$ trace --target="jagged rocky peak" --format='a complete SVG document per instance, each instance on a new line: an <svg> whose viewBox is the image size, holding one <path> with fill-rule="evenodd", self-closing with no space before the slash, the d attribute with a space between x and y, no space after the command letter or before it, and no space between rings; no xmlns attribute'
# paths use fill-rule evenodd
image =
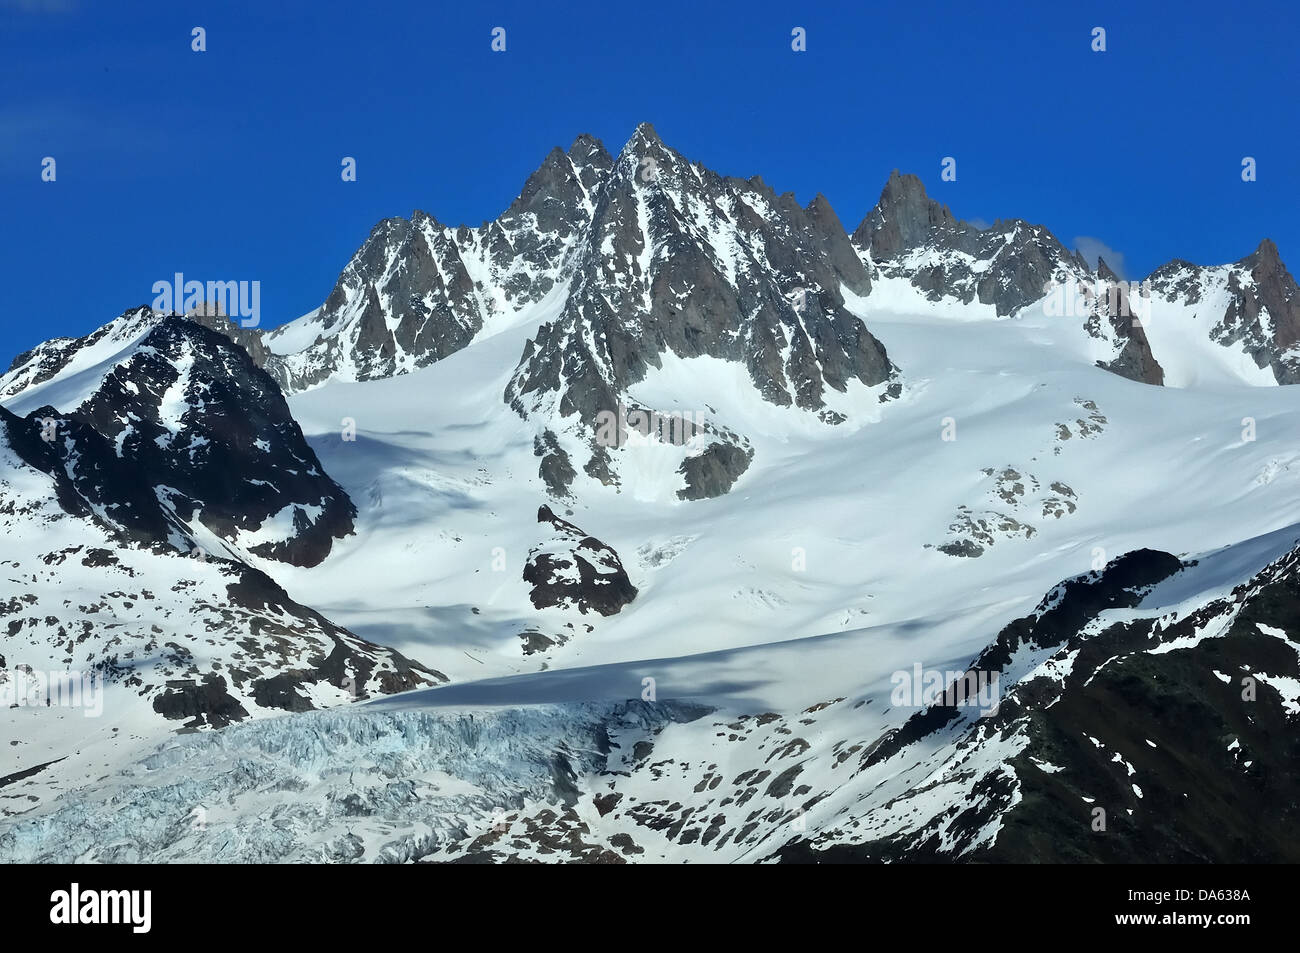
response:
<svg viewBox="0 0 1300 953"><path fill-rule="evenodd" d="M520 194L506 211L504 218L516 218L530 213L535 215L538 227L545 232L571 232L581 226L585 218L580 212L590 205L590 196L600 185L612 167L613 160L599 139L583 134L576 139L567 152L557 147L553 148L542 164L527 180Z"/></svg>
<svg viewBox="0 0 1300 953"><path fill-rule="evenodd" d="M869 273L863 265L841 221L825 196L819 192L804 210L812 236L818 241L832 271L840 277L844 285L855 294L862 296L869 294L871 287Z"/></svg>
<svg viewBox="0 0 1300 953"><path fill-rule="evenodd" d="M1128 379L1157 386L1164 385L1165 372L1154 353L1145 331L1139 323L1134 323L1131 317L1098 315L1094 321L1107 320L1111 323L1114 337L1121 349L1112 359L1097 362L1098 366Z"/></svg>
<svg viewBox="0 0 1300 953"><path fill-rule="evenodd" d="M133 347L170 315L145 305L126 309L121 315L87 335L79 338L52 338L17 356L11 363L9 370L0 376L0 399L12 398L70 372L73 367L84 369L109 360ZM184 319L219 333L242 347L260 367L269 357L261 329L244 327L228 316L216 304L204 304L191 309Z"/></svg>
<svg viewBox="0 0 1300 953"><path fill-rule="evenodd" d="M919 177L893 171L877 204L853 233L854 244L885 276L905 278L931 301L949 298L993 306L998 316L1010 315L1042 298L1047 285L1061 268L1081 276L1090 272L1078 255L1067 250L1047 228L1017 219L1001 219L984 230L956 218L948 207L929 197Z"/></svg>
<svg viewBox="0 0 1300 953"><path fill-rule="evenodd" d="M1152 295L1166 302L1208 312L1213 316L1209 333L1212 340L1226 347L1240 346L1259 368L1270 368L1278 384L1300 384L1300 288L1282 260L1274 242L1266 237L1252 253L1229 265L1200 266L1178 258L1156 269L1144 280Z"/></svg>
<svg viewBox="0 0 1300 953"><path fill-rule="evenodd" d="M1273 241L1265 238L1254 252L1237 263L1238 267L1249 272L1251 281L1247 282L1234 275L1230 278L1229 288L1236 293L1225 317L1226 326L1260 327L1261 313L1266 312L1271 321L1272 333L1271 340L1273 355L1280 357L1300 343L1300 291L1294 278L1285 266ZM1296 383L1296 367L1289 366L1284 368L1289 378L1284 383Z"/></svg>
<svg viewBox="0 0 1300 953"><path fill-rule="evenodd" d="M1258 268L1260 272L1255 277L1278 276L1289 274L1283 263L1277 245L1268 237L1262 239L1255 251L1241 260L1239 264L1250 268L1254 274Z"/></svg>
<svg viewBox="0 0 1300 953"><path fill-rule="evenodd" d="M107 357L137 341L161 320L163 316L142 305L127 310L118 317L88 335L78 338L59 337L50 339L15 357L8 370L0 378L0 399L11 398L30 388L46 383L64 371L73 360L80 355L91 363L100 354Z"/></svg>
<svg viewBox="0 0 1300 953"><path fill-rule="evenodd" d="M197 542L303 566L315 565L329 553L333 540L351 533L355 509L344 491L325 474L272 378L228 337L182 317L159 317L140 339L107 362L100 377L65 413L48 406L30 412L24 421L5 411L6 422L28 464L54 476L70 513L88 509L133 541L188 550Z"/></svg>
<svg viewBox="0 0 1300 953"><path fill-rule="evenodd" d="M927 196L920 178L894 171L883 189L879 201L855 231L852 240L861 253L886 278L905 280L930 302L946 299L992 306L997 317L1010 316L1064 288L1089 288L1090 299L1083 316L1086 332L1110 346L1111 356L1097 362L1100 367L1134 380L1154 384L1163 383L1163 372L1139 323L1132 320L1127 293L1113 270L1100 258L1096 275L1078 251L1069 251L1047 228L1017 219L1001 219L983 230L954 216L948 207ZM1111 296L1103 294L1092 285L1110 286L1116 290Z"/></svg>
<svg viewBox="0 0 1300 953"><path fill-rule="evenodd" d="M599 414L634 404L627 391L663 366L663 358L711 358L742 364L761 399L817 413L825 410L833 392L845 394L852 383L872 388L890 382L896 374L883 346L847 308L842 288L861 295L870 290L870 278L826 199L819 195L805 209L790 192L779 196L760 179L725 178L669 148L649 124L641 124L618 155L612 171L595 198L591 223L574 253L568 300L557 319L541 326L527 346L505 395L514 410L538 424L543 473L570 475L580 469L605 484L618 484L617 449L598 445L593 436ZM702 453L724 437L714 433L691 449ZM746 453L725 455L736 467L748 466ZM573 451L586 457L575 464L567 459Z"/></svg>
<svg viewBox="0 0 1300 953"><path fill-rule="evenodd" d="M901 174L896 168L891 174L876 205L854 232L853 240L859 247L870 251L874 259L886 260L934 240L936 231L957 231L970 227L955 219L948 207L928 197L920 178L912 174Z"/></svg>
<svg viewBox="0 0 1300 953"><path fill-rule="evenodd" d="M78 412L152 478L152 485L167 487L165 502L187 522L197 520L217 536L248 548L253 554L298 565L312 566L328 555L334 539L350 534L355 510L346 493L325 474L273 379L227 338L188 321L167 318L149 334L130 362L119 365Z"/></svg>
<svg viewBox="0 0 1300 953"><path fill-rule="evenodd" d="M579 135L567 152L556 147L526 181L520 194L498 218L477 227L445 225L419 209L408 219L393 217L379 223L342 272L327 300L318 310L269 334L267 368L290 392L305 389L333 377L362 380L393 376L425 366L465 347L486 324L540 301L560 283L569 252L590 221L594 195L611 169L612 160L598 139Z"/></svg>
<svg viewBox="0 0 1300 953"><path fill-rule="evenodd" d="M589 191L598 184L599 178L588 178L595 173L607 173L612 165L612 159L601 139L586 133L579 133L567 151L569 158L579 170L583 184Z"/></svg>

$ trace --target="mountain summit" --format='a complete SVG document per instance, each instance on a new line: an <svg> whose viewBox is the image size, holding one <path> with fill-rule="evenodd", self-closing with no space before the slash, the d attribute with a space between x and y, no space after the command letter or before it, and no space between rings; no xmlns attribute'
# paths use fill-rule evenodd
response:
<svg viewBox="0 0 1300 953"><path fill-rule="evenodd" d="M1283 817L1294 802L1300 692L1300 459L1294 434L1300 295L1271 241L1231 265L1167 264L1139 283L1067 249L1046 227L1013 218L977 228L928 195L920 179L896 171L851 236L823 194L804 205L758 178L725 177L683 157L643 124L615 156L588 136L548 153L505 212L477 227L443 225L424 211L378 223L316 312L271 331L239 328L210 308L183 316L134 307L85 337L51 339L18 357L0 380L0 751L0 860L23 861L863 861L1291 860L1298 854L1295 820L1261 841L1258 817ZM90 721L48 694L64 681L104 691Z"/></svg>
<svg viewBox="0 0 1300 953"><path fill-rule="evenodd" d="M1175 260L1131 288L1101 260L1094 269L1043 226L1008 218L983 229L957 218L914 175L892 172L872 209L849 236L825 195L801 207L791 193L778 194L756 175L746 179L720 175L670 149L649 123L642 123L615 157L588 134L550 152L501 216L477 227L444 225L423 211L379 222L348 264L320 309L273 330L242 329L218 317L193 318L233 339L291 395L334 381L366 381L411 373L512 328L535 324L501 396L533 432L539 472L555 497L566 498L579 474L615 489L625 484L622 438L610 445L598 435L600 420L618 414L617 434L646 429L637 422L691 413L698 421L691 438L672 449L684 500L726 493L752 462L752 433L713 409L737 371L763 402L812 416L826 426L859 426L875 417L873 405L902 395L908 376L871 329L873 309L900 307L955 309L1005 320L1039 308L1076 327L1093 364L1138 382L1182 386L1222 374L1256 384L1300 382L1300 293L1271 241L1231 266L1197 266ZM0 381L0 397L13 396L71 373L90 356L139 338L158 317L139 310L82 339L52 341L18 358ZM650 379L689 375L691 396L665 402Z"/></svg>

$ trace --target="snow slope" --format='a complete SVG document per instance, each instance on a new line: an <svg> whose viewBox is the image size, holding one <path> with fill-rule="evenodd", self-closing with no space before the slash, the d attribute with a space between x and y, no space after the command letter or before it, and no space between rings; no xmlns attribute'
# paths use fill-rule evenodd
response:
<svg viewBox="0 0 1300 953"><path fill-rule="evenodd" d="M1092 340L1067 321L1028 311L1015 319L952 320L874 310L870 297L857 306L907 371L903 398L884 406L868 400L850 425L828 426L801 412L759 401L742 372L706 358L668 360L632 392L657 406L705 406L755 445L755 462L732 492L716 500L684 502L652 487L672 483L675 460L658 460L659 447L626 448L645 474L620 492L579 475L581 493L570 518L619 552L641 594L610 620L554 615L552 625L595 626L550 655L551 667L684 655L882 624L931 625L923 606L1014 616L1065 575L1088 570L1101 549L1108 558L1140 546L1197 553L1293 522L1297 473L1288 416L1294 397L1286 388L1161 389L1138 384L1093 368ZM547 495L534 470L531 434L519 421L496 411L508 366L532 326L524 323L408 376L359 384L331 385L290 399L318 457L358 506L357 530L317 569L278 574L293 596L369 637L425 659L457 679L498 675L531 667L518 653L517 633L535 620L519 570L536 534L534 514ZM1002 531L978 558L952 557L935 548L958 536L964 506L975 519L1013 518L1022 530ZM337 428L346 416L357 421L357 441L342 441ZM1244 417L1256 420L1256 440L1242 442ZM1009 467L1023 477L1000 490L1000 473ZM944 651L961 652L981 636L963 636ZM946 418L954 423L956 439L943 440Z"/></svg>
<svg viewBox="0 0 1300 953"><path fill-rule="evenodd" d="M1289 365L1284 299L1255 290L1281 266L1264 247L1244 265L1163 269L1141 340L1083 315L1054 316L1034 288L1051 268L1092 275L1041 227L1015 222L977 233L930 208L918 184L894 177L888 190L916 222L877 215L854 252L824 200L802 209L756 180L723 180L670 152L644 126L616 162L588 142L551 155L507 216L481 230L450 229L423 215L380 223L322 308L267 336L267 366L290 391L282 432L293 453L257 453L256 486L299 475L331 481L343 518L300 559L272 546L317 520L315 493L270 508L236 531L178 516L185 502L169 484L151 487L175 536L156 546L113 536L106 506L74 518L54 505L47 475L6 457L5 608L16 618L0 668L65 666L63 617L91 615L95 640L153 625L162 644L184 632L185 677L228 671L250 719L186 738L147 704L113 702L77 757L76 712L20 708L7 715L13 770L0 772L0 857L10 860L639 860L644 861L805 859L839 849L859 859L1039 857L1003 820L1044 804L1107 802L1123 817L1137 817L1133 782L1155 803L1197 785L1135 753L1097 714L1118 700L1157 746L1177 745L1158 712L1250 673L1266 686L1258 715L1240 716L1227 695L1185 719L1196 752L1256 749L1255 757L1197 764L1202 783L1286 760L1298 677L1296 390L1276 384ZM48 342L0 379L6 411L73 414L141 361L157 318L139 313L83 340ZM1001 673L1004 711L985 720L893 699L899 672L962 673L977 660ZM171 373L151 373L150 440L162 451L183 447L209 391L191 382L221 363L186 350ZM611 398L708 422L684 445L632 436L602 470L589 412ZM350 702L326 656L330 638L411 684L438 685L328 712L298 711ZM616 599L537 598L527 566L591 553ZM53 562L76 545L101 549L170 597L146 610L94 565ZM688 470L718 440L748 455L722 492L689 499ZM290 695L241 679L270 623L293 616L292 639L262 676L293 681ZM231 613L229 574L261 574L285 592ZM1165 387L1103 369L1140 344L1160 363ZM1231 788L1244 812L1270 810L1291 795L1262 783ZM1210 860L1227 855L1190 821L1177 857ZM166 659L138 659L149 705L175 675ZM260 408L280 396L246 367L240 377ZM1073 846L1072 820L1034 813L1033 822ZM181 554L196 542L229 558L190 569ZM637 149L662 158L662 184L644 182ZM800 287L823 303L815 316L788 304ZM123 384L98 421L138 420L119 414ZM212 504L218 487L193 490L195 513ZM710 297L711 311L679 287L686 278ZM546 479L555 461L573 461L565 480ZM1225 830L1245 821L1227 810L1212 816Z"/></svg>

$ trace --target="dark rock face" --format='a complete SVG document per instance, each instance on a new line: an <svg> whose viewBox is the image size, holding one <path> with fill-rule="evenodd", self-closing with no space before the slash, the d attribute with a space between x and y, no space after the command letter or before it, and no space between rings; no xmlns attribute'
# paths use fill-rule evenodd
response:
<svg viewBox="0 0 1300 953"><path fill-rule="evenodd" d="M595 415L595 399L624 390L642 378L664 349L683 357L709 356L744 362L763 396L779 404L819 408L821 388L827 384L842 390L850 376L871 385L885 380L890 370L883 349L843 307L839 284L866 291L870 282L861 264L834 232L843 232L824 198L801 210L789 194L779 197L759 180L724 179L681 158L643 124L625 149L597 201L592 226L576 269L574 290L560 319L536 339L534 352L525 356L508 393L515 402L538 390L562 391L562 410ZM734 253L712 245L707 229L738 242ZM813 358L821 358L827 370L813 378ZM566 354L560 339L568 334L570 346ZM783 362L780 352L789 346L791 355ZM566 358L577 358L573 372Z"/></svg>
<svg viewBox="0 0 1300 953"><path fill-rule="evenodd" d="M177 520L164 511L150 485L140 480L133 462L118 455L111 441L76 416L64 416L48 405L21 419L0 406L0 426L11 448L24 463L48 475L53 481L56 500L64 512L96 522L123 543L133 542L162 546L182 530Z"/></svg>
<svg viewBox="0 0 1300 953"><path fill-rule="evenodd" d="M1157 269L1148 278L1154 293L1170 301L1194 305L1221 290L1226 292L1228 304L1210 332L1213 340L1225 346L1243 345L1258 367L1271 367L1279 384L1300 383L1300 354L1293 352L1300 341L1300 288L1281 260L1274 242L1266 238L1252 254L1229 266L1198 266L1182 260L1175 260Z"/></svg>
<svg viewBox="0 0 1300 953"><path fill-rule="evenodd" d="M518 635L522 645L522 654L527 656L539 653L544 653L556 645L557 641L533 629L528 629Z"/></svg>
<svg viewBox="0 0 1300 953"><path fill-rule="evenodd" d="M1007 316L1042 298L1048 284L1063 265L1085 274L1089 271L1082 259L1068 251L1046 228L1016 219L1002 220L983 230L955 218L948 208L928 197L919 178L893 171L876 206L853 233L853 242L884 275L907 278L932 301L948 296L966 303L974 301L994 306L998 316ZM987 268L975 269L975 261L988 263ZM930 253L912 260L918 250Z"/></svg>
<svg viewBox="0 0 1300 953"><path fill-rule="evenodd" d="M820 196L804 209L788 194L778 196L759 179L723 178L669 150L648 125L641 125L592 199L592 222L574 253L569 298L558 320L542 326L526 348L504 396L521 416L563 420L592 447L585 470L605 471L607 454L590 438L600 412L614 410L628 390L660 364L665 351L682 358L711 357L743 364L764 400L814 411L822 409L827 388L844 392L852 379L873 387L895 374L883 347L845 307L841 286L863 294L871 282L826 200Z"/></svg>
<svg viewBox="0 0 1300 953"><path fill-rule="evenodd" d="M1164 371L1157 360L1141 322L1141 315L1145 313L1149 298L1149 287L1144 286L1138 293L1148 300L1133 301L1128 287L1118 277L1103 259L1098 258L1097 280L1091 286L1090 314L1084 326L1093 336L1108 336L1121 344L1121 351L1110 361L1099 361L1098 366L1131 380L1156 385L1164 384ZM1109 335L1102 335L1103 324L1109 327Z"/></svg>
<svg viewBox="0 0 1300 953"><path fill-rule="evenodd" d="M919 178L894 171L882 192L879 202L854 232L853 243L885 276L906 278L931 301L946 298L992 305L998 316L1013 315L1060 285L1088 288L1088 312L1083 323L1089 334L1116 345L1116 355L1098 366L1140 383L1163 384L1164 375L1137 316L1125 285L1102 259L1095 274L1078 252L1069 252L1048 229L1016 219L1000 220L985 230L955 218L947 207L928 197Z"/></svg>
<svg viewBox="0 0 1300 953"><path fill-rule="evenodd" d="M271 357L271 353L264 343L262 330L258 328L244 328L239 321L224 314L215 306L208 306L193 309L185 315L186 319L225 336L245 350L258 367L264 367Z"/></svg>
<svg viewBox="0 0 1300 953"><path fill-rule="evenodd" d="M257 678L251 681L251 694L261 705L289 710L306 710L316 707L299 691L306 685L325 684L347 691L357 698L396 693L448 681L446 676L390 649L370 643L307 607L293 601L268 575L248 568L226 589L231 605L254 614L248 627L252 637L240 645L254 656L274 655L276 645L293 643L294 637L309 632L323 636L300 659L299 665L269 678Z"/></svg>
<svg viewBox="0 0 1300 953"><path fill-rule="evenodd" d="M961 858L977 862L1058 863L1152 863L1294 862L1300 858L1300 820L1293 808L1300 787L1289 768L1300 754L1292 685L1300 675L1300 549L1293 549L1222 597L1208 598L1201 608L1173 621L1159 609L1142 612L1141 599L1157 584L1190 566L1167 553L1141 549L1114 560L1104 571L1064 582L1045 598L1034 614L1009 624L971 666L971 672L994 670L1019 678L992 715L974 722L951 706L935 705L920 712L869 751L868 764L916 756L916 743L951 745L952 756L967 765L979 764L982 748L1017 743L1017 753L977 779L962 810L900 838L820 849L808 842L790 843L778 855L788 861L949 861L994 824L998 834ZM1260 840L1257 827L1261 816L1279 819L1278 836ZM1135 610L1136 616L1101 616L1115 607Z"/></svg>
<svg viewBox="0 0 1300 953"><path fill-rule="evenodd" d="M568 488L576 475L568 455L559 445L556 435L551 430L547 430L534 440L534 455L542 459L539 465L539 473L552 496L561 497L568 495Z"/></svg>
<svg viewBox="0 0 1300 953"><path fill-rule="evenodd" d="M886 184L876 205L854 232L853 241L858 247L871 252L873 259L887 262L919 246L933 242L937 233L949 244L956 245L969 241L971 234L979 231L955 218L947 207L929 198L919 177L894 170Z"/></svg>
<svg viewBox="0 0 1300 953"><path fill-rule="evenodd" d="M253 553L301 566L315 565L328 554L333 540L351 533L355 509L345 493L324 473L273 380L242 350L217 334L182 320L168 319L146 337L140 353L114 370L77 413L117 446L154 485L173 488L167 502L184 521L198 520L222 537L259 529L266 521L289 512L292 530L278 540L252 545Z"/></svg>
<svg viewBox="0 0 1300 953"><path fill-rule="evenodd" d="M1014 763L1025 800L1011 814L1006 832L987 854L989 860L1138 862L1296 862L1300 819L1287 805L1295 803L1297 784L1287 766L1300 754L1293 715L1273 681L1300 676L1300 552L1292 551L1234 590L1166 629L1148 620L1111 625L1092 639L1078 639L1079 657L1063 687L1027 684L1025 708L1030 746ZM1077 817L1084 792L1106 811L1108 825L1104 837ZM1259 839L1257 823L1262 816L1279 818L1278 838ZM1134 651L1154 644L1166 646L1181 639L1189 646L1157 654ZM1066 768L1049 774L1033 763L1032 756ZM1200 631L1226 625L1219 637L1195 640Z"/></svg>
<svg viewBox="0 0 1300 953"><path fill-rule="evenodd" d="M728 443L715 443L701 453L685 460L678 471L684 475L687 486L676 494L680 499L691 500L719 497L729 491L734 483L747 468L753 457L753 451L740 448Z"/></svg>
<svg viewBox="0 0 1300 953"><path fill-rule="evenodd" d="M23 419L0 408L0 535L7 537L5 577L20 590L20 597L0 600L0 627L7 652L43 669L78 672L101 681L113 694L113 712L136 703L187 730L222 726L267 711L294 711L437 684L447 678L386 648L371 644L294 601L265 574L223 554L182 556L190 532L169 507L163 505L131 461L116 454L116 444L75 415L53 417L55 440L44 440L46 409ZM69 527L44 528L69 521L83 522L74 535L86 542L53 550L45 540L67 540Z"/></svg>
<svg viewBox="0 0 1300 953"><path fill-rule="evenodd" d="M351 533L355 509L343 490L325 475L273 380L226 336L179 317L162 318L104 378L93 394L68 415L46 408L31 413L24 422L0 409L16 450L33 466L53 476L66 511L80 514L92 511L137 541L152 544L189 536L186 527L196 521L239 546L247 535L251 553L301 566L315 565L329 553L333 540ZM44 441L45 421L52 421L58 440Z"/></svg>
<svg viewBox="0 0 1300 953"><path fill-rule="evenodd" d="M1018 653L1058 647L1077 637L1085 624L1106 609L1134 607L1148 588L1183 568L1180 560L1170 554L1149 550L1138 550L1117 558L1102 571L1062 583L1042 601L1034 614L1008 624L970 666L970 672L1008 669ZM904 726L875 748L867 760L868 765L878 764L956 720L959 712L952 706L934 705L912 716ZM997 716L1012 720L1006 711Z"/></svg>
<svg viewBox="0 0 1300 953"><path fill-rule="evenodd" d="M327 338L317 373L334 370L328 360L331 350L336 361L350 356L339 348L348 347L359 361L358 379L390 376L412 367L401 367L407 354L431 363L466 345L481 322L471 279L441 224L418 210L410 220L394 218L380 222L346 268L321 310L321 329L327 331L347 322L355 333L349 337ZM285 385L301 387L316 381L314 376L292 379L278 361L271 366ZM385 320L390 313L396 325L390 330Z"/></svg>
<svg viewBox="0 0 1300 953"><path fill-rule="evenodd" d="M1154 355L1145 333L1140 327L1133 327L1129 333L1120 335L1126 338L1123 348L1117 357L1108 362L1098 362L1098 366L1131 380L1158 386L1164 384L1164 372Z"/></svg>
<svg viewBox="0 0 1300 953"><path fill-rule="evenodd" d="M393 376L428 365L464 347L490 319L541 299L557 284L568 250L590 220L590 194L609 169L611 158L597 139L581 135L566 152L555 148L526 183L520 195L498 219L477 228L445 226L419 209L409 219L391 218L379 223L346 267L315 318L316 340L295 354L269 356L266 367L287 390L301 390L335 375L361 380Z"/></svg>
<svg viewBox="0 0 1300 953"><path fill-rule="evenodd" d="M1064 582L1040 604L1039 610L1034 616L1011 623L999 635L995 644L980 655L973 668L1004 668L1021 646L1030 645L1036 648L1057 647L1076 636L1088 621L1107 609L1133 608L1150 588L1183 568L1183 563L1172 554L1146 549L1126 553L1111 562L1102 571Z"/></svg>
<svg viewBox="0 0 1300 953"><path fill-rule="evenodd" d="M548 506L541 506L537 522L548 524L552 532L551 539L531 550L523 573L524 580L532 585L531 600L536 609L554 607L576 609L583 614L594 612L604 616L614 615L635 598L637 590L631 583L615 551L576 526L556 516Z"/></svg>
<svg viewBox="0 0 1300 953"><path fill-rule="evenodd" d="M153 710L167 719L187 719L185 729L196 730L202 727L220 728L248 717L248 711L228 693L226 679L209 672L200 680L193 682L178 681L168 686L167 690L153 697Z"/></svg>
<svg viewBox="0 0 1300 953"><path fill-rule="evenodd" d="M1255 287L1249 291L1236 284L1232 287L1240 293L1224 316L1225 327L1247 329L1258 324L1262 311L1267 311L1273 322L1272 345L1277 352L1285 352L1300 343L1300 291L1295 280L1280 259L1276 245L1270 239L1264 239L1256 251L1238 264L1249 269ZM1297 378L1296 364L1292 360L1283 369L1288 377L1285 383L1295 383Z"/></svg>

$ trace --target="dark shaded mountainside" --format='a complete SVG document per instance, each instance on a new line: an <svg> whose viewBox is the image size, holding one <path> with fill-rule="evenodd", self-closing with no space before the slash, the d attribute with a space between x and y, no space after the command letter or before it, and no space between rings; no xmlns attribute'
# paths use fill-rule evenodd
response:
<svg viewBox="0 0 1300 953"><path fill-rule="evenodd" d="M503 812L493 830L466 833L421 858L427 862L479 863L515 861L521 854L552 862L621 863L658 856L665 839L697 860L720 858L797 863L1185 863L1296 862L1300 854L1300 793L1292 768L1300 751L1300 526L1209 555L1199 562L1148 549L1129 552L1098 571L1067 580L1048 593L1032 614L1008 624L972 663L970 672L997 672L1003 681L995 712L982 715L944 698L877 738L835 733L846 724L834 714L860 710L869 699L831 698L798 712L728 715L707 711L678 712L671 720L702 723L709 745L681 751L651 721L625 745L608 743L609 765L591 764L588 793L559 777L550 795ZM1258 566L1231 588L1222 582L1241 559Z"/></svg>
<svg viewBox="0 0 1300 953"><path fill-rule="evenodd" d="M445 678L389 649L370 644L291 599L249 556L308 567L324 558L335 539L351 532L355 509L345 493L322 470L274 381L227 337L180 317L152 319L142 339L101 372L80 404L64 413L46 405L21 417L0 406L0 525L7 536L0 568L0 624L12 670L0 655L0 680L15 692L34 682L33 669L82 670L139 696L153 711L188 728L221 726L260 709L293 711L437 683Z"/></svg>
<svg viewBox="0 0 1300 953"><path fill-rule="evenodd" d="M1033 614L1010 623L972 664L970 672L995 671L1014 681L995 714L975 720L964 709L942 702L914 715L900 730L874 742L864 753L863 767L905 765L937 744L952 772L969 771L971 797L961 807L888 841L836 845L836 834L788 844L777 853L781 860L829 862L970 860L975 862L1270 863L1300 861L1300 782L1291 769L1300 759L1300 548L1292 548L1255 574L1174 622L1159 594L1177 591L1199 568L1167 553L1139 549L1113 561L1103 571L1064 582L1046 597ZM993 766L981 760L981 750L1012 741L1017 753ZM983 844L979 832L1001 823L995 842ZM920 787L903 798L921 801L926 791Z"/></svg>
<svg viewBox="0 0 1300 953"><path fill-rule="evenodd" d="M91 394L66 415L48 406L27 414L27 422L41 427L16 428L14 416L0 407L12 433L44 432L55 439L24 440L25 460L55 477L65 498L103 507L137 541L166 542L176 531L175 523L197 524L226 539L261 527L270 517L290 509L292 529L283 540L251 544L251 553L294 565L313 566L328 554L333 539L351 533L355 508L345 494L322 470L274 381L228 338L186 319L159 318L131 351L105 373ZM74 470L58 466L59 457L72 452L81 465ZM136 311L123 316L126 322L136 322L148 312ZM308 510L320 511L315 520L307 520Z"/></svg>

